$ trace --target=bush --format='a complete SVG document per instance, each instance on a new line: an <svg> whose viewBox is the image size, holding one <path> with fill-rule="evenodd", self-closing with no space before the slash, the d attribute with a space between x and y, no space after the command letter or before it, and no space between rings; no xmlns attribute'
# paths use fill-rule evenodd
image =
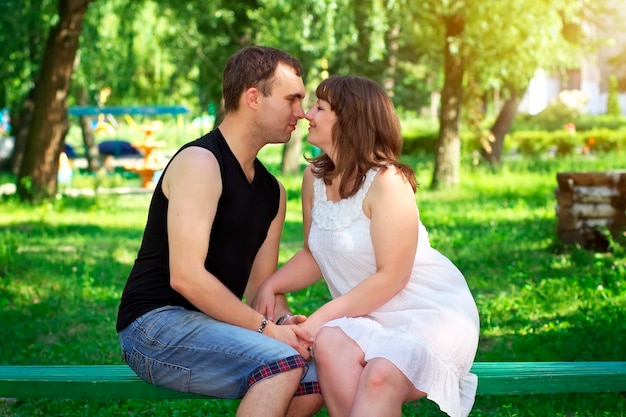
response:
<svg viewBox="0 0 626 417"><path fill-rule="evenodd" d="M556 155L561 156L572 154L576 149L580 147L581 143L580 135L575 132L565 131L567 130L558 131L551 132L546 140L551 143L554 148Z"/></svg>
<svg viewBox="0 0 626 417"><path fill-rule="evenodd" d="M551 101L545 109L536 115L522 114L518 115L514 124L515 127L520 130L561 130L565 124L573 122L580 117L584 109L584 104L586 103L586 99L582 93L578 91L573 90L571 91L564 91L560 93L558 97Z"/></svg>
<svg viewBox="0 0 626 417"><path fill-rule="evenodd" d="M402 153L405 155L415 155L432 154L434 153L438 137L438 132L421 132L415 136L408 134L403 134L403 144Z"/></svg>
<svg viewBox="0 0 626 417"><path fill-rule="evenodd" d="M545 153L549 150L551 145L548 132L542 131L520 131L507 135L505 142L508 141L512 142L512 147L518 151L521 155L534 157Z"/></svg>
<svg viewBox="0 0 626 417"><path fill-rule="evenodd" d="M601 128L605 129L618 130L626 127L626 116L616 115L585 115L580 117L574 122L577 128L577 131L584 131Z"/></svg>
<svg viewBox="0 0 626 417"><path fill-rule="evenodd" d="M613 116L621 116L621 110L619 102L618 80L615 75L611 75L609 79L609 85L607 107L607 114Z"/></svg>
<svg viewBox="0 0 626 417"><path fill-rule="evenodd" d="M620 151L626 147L626 129L612 130L604 128L594 129L582 132L579 134L581 138L583 145L588 151L605 153L615 151Z"/></svg>
<svg viewBox="0 0 626 417"><path fill-rule="evenodd" d="M406 155L417 155L430 154L434 153L438 135L438 123L434 122L430 119L416 118L402 120L402 124L403 146L402 153Z"/></svg>
<svg viewBox="0 0 626 417"><path fill-rule="evenodd" d="M552 131L556 131L564 129L564 124L571 123L575 124L577 132L601 128L616 130L626 127L626 116L618 115L581 115L570 119L560 118L558 124L552 117L548 117L542 113L536 115L522 114L518 114L512 127L511 131L537 130ZM564 120L568 120L564 123L559 123Z"/></svg>
<svg viewBox="0 0 626 417"><path fill-rule="evenodd" d="M504 140L504 153L517 152L526 156L537 156L551 152L559 156L582 152L604 153L626 149L626 116L599 115L601 116L584 115L575 117L570 119L565 117L566 113L554 107L546 113L542 113L534 116L523 114L518 115L511 131ZM402 154L419 156L434 155L439 132L437 124L430 119L416 118L402 120L403 132L403 147ZM463 128L460 133L462 142L462 150L466 157L482 149L481 141L476 133ZM575 131L568 130L564 127L571 122Z"/></svg>
<svg viewBox="0 0 626 417"><path fill-rule="evenodd" d="M511 148L517 150L521 155L535 157L554 151L555 155L562 156L569 155L578 152L586 153L591 152L599 153L618 152L626 148L626 129L614 130L601 128L584 131L572 132L564 130L554 131L551 132L534 130L513 132L507 136L506 141Z"/></svg>

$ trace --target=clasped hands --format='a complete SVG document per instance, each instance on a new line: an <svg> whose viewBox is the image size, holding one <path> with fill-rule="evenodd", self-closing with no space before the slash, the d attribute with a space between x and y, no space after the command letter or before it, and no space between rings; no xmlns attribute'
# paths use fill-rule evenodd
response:
<svg viewBox="0 0 626 417"><path fill-rule="evenodd" d="M284 318L279 325L271 326L271 330L264 333L289 345L295 349L307 360L311 359L311 350L314 340L314 336L317 330L312 327L312 323L305 315L296 314ZM271 321L275 323L278 318L275 313L276 303L276 294L266 288L261 287L258 291L251 304L254 309L263 314Z"/></svg>

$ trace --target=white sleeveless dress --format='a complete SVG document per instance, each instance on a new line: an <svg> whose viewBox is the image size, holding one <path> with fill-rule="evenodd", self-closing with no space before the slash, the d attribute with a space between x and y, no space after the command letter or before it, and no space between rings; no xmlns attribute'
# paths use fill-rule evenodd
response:
<svg viewBox="0 0 626 417"><path fill-rule="evenodd" d="M420 220L416 255L410 280L406 287L391 300L367 316L351 318L346 317L333 320L324 325L339 327L362 348L366 360L383 357L396 365L420 391L427 393L427 398L437 403L442 411L453 417L466 417L473 405L478 382L477 377L469 372L477 350L479 334L479 320L476 305L463 276L453 263L430 246L427 232ZM362 211L362 202L377 172L374 168L369 171L362 187L353 197L336 202L327 199L326 187L322 179L314 178L314 200L312 210L312 223L309 235L309 247L326 281L333 299L347 292L376 271L374 251L370 235L370 221Z"/></svg>

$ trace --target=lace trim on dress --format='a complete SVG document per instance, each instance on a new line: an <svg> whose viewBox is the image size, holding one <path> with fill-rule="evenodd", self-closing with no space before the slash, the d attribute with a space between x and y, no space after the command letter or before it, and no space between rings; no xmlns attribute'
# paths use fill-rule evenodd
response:
<svg viewBox="0 0 626 417"><path fill-rule="evenodd" d="M326 186L322 178L315 177L313 181L314 195L314 201L312 209L312 218L318 225L321 229L330 230L335 230L340 228L349 226L362 212L362 206L364 198L368 191L379 168L374 168L369 171L361 188L351 197L336 202L328 200L326 194Z"/></svg>

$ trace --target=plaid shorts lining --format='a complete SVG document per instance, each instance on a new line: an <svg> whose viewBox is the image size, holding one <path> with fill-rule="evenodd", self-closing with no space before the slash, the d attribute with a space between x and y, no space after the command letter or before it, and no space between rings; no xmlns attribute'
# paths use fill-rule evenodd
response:
<svg viewBox="0 0 626 417"><path fill-rule="evenodd" d="M248 378L248 387L250 388L256 383L264 379L280 373L288 371L292 369L304 367L308 368L307 363L301 355L294 355L260 367L251 373ZM306 383L301 383L296 391L295 396L297 396L318 393L321 393L318 382L310 382Z"/></svg>

